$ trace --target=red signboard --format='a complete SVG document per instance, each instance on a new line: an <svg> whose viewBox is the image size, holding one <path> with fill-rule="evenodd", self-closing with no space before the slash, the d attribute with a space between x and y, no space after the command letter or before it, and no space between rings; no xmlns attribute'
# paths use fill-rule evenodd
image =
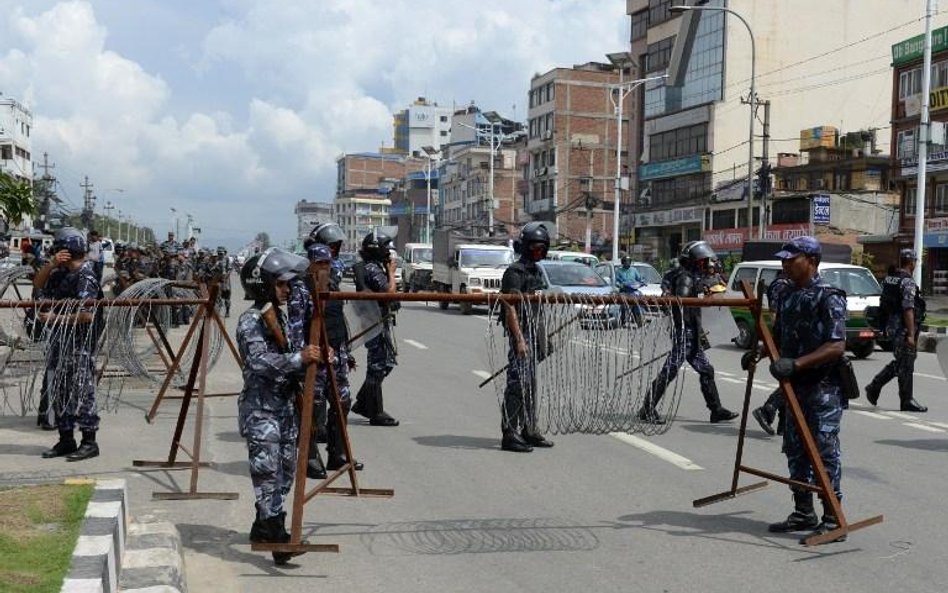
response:
<svg viewBox="0 0 948 593"><path fill-rule="evenodd" d="M739 250L747 239L749 229L745 228L732 229L720 229L705 231L703 238L713 249L721 251L734 251ZM800 224L767 225L764 235L764 240L787 241L795 237L810 234L809 224L803 223ZM753 230L753 239L757 238L758 229L756 226Z"/></svg>

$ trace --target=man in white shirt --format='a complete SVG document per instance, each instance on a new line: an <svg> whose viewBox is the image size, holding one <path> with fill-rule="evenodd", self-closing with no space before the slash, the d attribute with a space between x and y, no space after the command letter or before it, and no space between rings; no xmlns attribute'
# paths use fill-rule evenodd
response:
<svg viewBox="0 0 948 593"><path fill-rule="evenodd" d="M88 238L87 242L88 248L86 259L93 262L94 266L94 270L98 280L101 282L104 266L104 256L102 250L102 240L97 230L90 230L88 234Z"/></svg>

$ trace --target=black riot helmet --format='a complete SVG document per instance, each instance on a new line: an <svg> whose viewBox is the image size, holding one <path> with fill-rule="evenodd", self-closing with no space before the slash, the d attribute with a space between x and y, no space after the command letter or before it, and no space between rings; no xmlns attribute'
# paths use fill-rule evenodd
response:
<svg viewBox="0 0 948 593"><path fill-rule="evenodd" d="M272 247L259 254L254 255L246 261L240 272L240 279L245 292L245 300L250 300L256 302L276 302L275 286L277 281L287 281L299 276L299 270L305 270L309 262L304 258L276 247Z"/></svg>
<svg viewBox="0 0 948 593"><path fill-rule="evenodd" d="M526 224L521 230L519 239L515 245L515 251L533 261L538 261L545 258L550 245L550 238L549 233L545 225L540 222L533 221ZM531 246L537 246L532 249Z"/></svg>
<svg viewBox="0 0 948 593"><path fill-rule="evenodd" d="M362 257L367 261L383 262L388 260L391 256L390 251L392 240L387 234L377 231L373 231L363 239L361 253Z"/></svg>
<svg viewBox="0 0 948 593"><path fill-rule="evenodd" d="M344 241L346 237L339 225L333 222L319 223L314 227L309 236L318 243L329 246L335 243L340 243Z"/></svg>
<svg viewBox="0 0 948 593"><path fill-rule="evenodd" d="M705 240L687 242L683 247L679 258L682 265L691 269L695 267L702 260L709 260L716 257L715 252Z"/></svg>
<svg viewBox="0 0 948 593"><path fill-rule="evenodd" d="M67 250L73 258L81 258L85 256L87 252L87 244L85 235L80 231L74 227L64 227L55 231L52 247L53 254L63 250Z"/></svg>

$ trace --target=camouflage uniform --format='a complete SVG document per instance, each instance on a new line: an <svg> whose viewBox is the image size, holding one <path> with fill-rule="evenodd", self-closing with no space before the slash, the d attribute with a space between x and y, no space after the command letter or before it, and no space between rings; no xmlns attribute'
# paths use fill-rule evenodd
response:
<svg viewBox="0 0 948 593"><path fill-rule="evenodd" d="M227 255L220 255L214 263L212 270L212 275L218 280L220 289L220 294L225 306L225 317L229 317L231 306L231 297L232 293L231 274L232 271L230 259Z"/></svg>
<svg viewBox="0 0 948 593"><path fill-rule="evenodd" d="M379 302L382 316L381 333L366 342L367 356L367 365L365 381L359 392L353 411L371 419L385 414L381 388L384 378L388 376L397 364L397 355L392 328L391 314L396 307L390 302ZM387 271L382 263L368 260L364 265L364 271L357 274L357 290L367 290L379 293L387 293L389 288Z"/></svg>
<svg viewBox="0 0 948 593"><path fill-rule="evenodd" d="M270 335L259 309L252 307L242 314L238 321L237 334L238 345L244 364L243 372L244 386L238 400L238 420L240 434L247 440L250 468L259 519L266 519L280 515L294 478L299 424L294 399L300 377L304 367L299 352L283 353L274 337ZM277 314L281 326L285 326L285 317L279 308Z"/></svg>
<svg viewBox="0 0 948 593"><path fill-rule="evenodd" d="M799 288L793 285L785 292L780 304L775 330L779 338L780 357L796 358L812 352L827 342L845 340L846 299L844 294L823 281L818 273L805 288ZM801 407L805 420L816 441L817 448L837 496L841 498L840 482L841 470L839 435L843 403L834 363L824 367L798 371L789 379ZM788 425L784 431L784 451L788 459L790 479L814 484L814 471L803 447L803 441L795 426Z"/></svg>
<svg viewBox="0 0 948 593"><path fill-rule="evenodd" d="M77 425L84 432L95 432L98 428L99 422L95 394L96 373L95 364L96 335L93 323L70 324L53 322L47 324L46 345L45 395L55 415L56 425L60 431L73 431ZM51 272L44 288L39 291L38 298L55 300L76 299L98 299L100 286L95 273L93 262L87 260L75 271L60 266ZM54 307L49 311L56 312L61 310ZM83 307L82 311L90 312L89 308Z"/></svg>

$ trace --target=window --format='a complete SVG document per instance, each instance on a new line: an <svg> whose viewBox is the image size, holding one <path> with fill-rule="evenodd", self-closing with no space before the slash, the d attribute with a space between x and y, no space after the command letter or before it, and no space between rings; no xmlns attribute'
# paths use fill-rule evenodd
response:
<svg viewBox="0 0 948 593"><path fill-rule="evenodd" d="M935 89L941 87L948 86L948 61L943 61L932 65L931 76L931 89Z"/></svg>
<svg viewBox="0 0 948 593"><path fill-rule="evenodd" d="M631 40L634 41L646 36L649 23L649 14L648 10L643 10L631 15Z"/></svg>
<svg viewBox="0 0 948 593"><path fill-rule="evenodd" d="M675 40L675 35L652 44L648 45L646 60L646 72L652 72L666 68L668 66Z"/></svg>
<svg viewBox="0 0 948 593"><path fill-rule="evenodd" d="M649 0L648 19L648 23L655 25L670 19L672 16L668 9L673 5L672 0Z"/></svg>
<svg viewBox="0 0 948 593"><path fill-rule="evenodd" d="M548 154L547 163L548 166L551 167L555 166L556 162L555 161L555 156L556 152L555 149L551 149Z"/></svg>
<svg viewBox="0 0 948 593"><path fill-rule="evenodd" d="M446 137L448 136L448 132L445 130L441 130L440 132L440 136L442 137Z"/></svg>
<svg viewBox="0 0 948 593"><path fill-rule="evenodd" d="M921 93L921 68L914 68L914 69L901 72L899 76L899 100L903 100L908 97Z"/></svg>
<svg viewBox="0 0 948 593"><path fill-rule="evenodd" d="M917 187L910 187L905 190L903 201L904 209L904 217L915 217L916 203Z"/></svg>
<svg viewBox="0 0 948 593"><path fill-rule="evenodd" d="M677 157L703 153L707 152L707 124L704 123L649 136L649 157L653 162Z"/></svg>
<svg viewBox="0 0 948 593"><path fill-rule="evenodd" d="M780 270L773 268L765 268L761 270L760 277L758 281L758 290L762 291L766 291L769 286L776 278Z"/></svg>
<svg viewBox="0 0 948 593"><path fill-rule="evenodd" d="M771 224L791 224L806 223L810 222L811 201L807 198L786 198L786 199L773 200Z"/></svg>
<svg viewBox="0 0 948 593"><path fill-rule="evenodd" d="M444 115L442 115L441 117L440 115L440 120L442 123L446 123L448 121L448 117Z"/></svg>
<svg viewBox="0 0 948 593"><path fill-rule="evenodd" d="M0 148L0 159L5 160L11 160L13 157L12 145L2 145Z"/></svg>
<svg viewBox="0 0 948 593"><path fill-rule="evenodd" d="M916 139L916 132L915 128L910 130L905 130L897 132L896 156L900 159L909 159L915 157L917 144Z"/></svg>
<svg viewBox="0 0 948 593"><path fill-rule="evenodd" d="M948 185L944 184L936 186L934 204L934 215L948 215Z"/></svg>
<svg viewBox="0 0 948 593"><path fill-rule="evenodd" d="M741 284L743 280L747 280L753 285L756 280L757 274L759 269L755 267L738 267L733 276L731 285L731 289L735 291L741 291Z"/></svg>
<svg viewBox="0 0 948 593"><path fill-rule="evenodd" d="M651 191L652 205L656 206L661 205L669 206L682 204L704 198L710 194L710 173L693 174L666 179L655 180L651 182Z"/></svg>
<svg viewBox="0 0 948 593"><path fill-rule="evenodd" d="M717 210L712 212L712 229L728 229L735 228L735 212L732 208L725 210Z"/></svg>
<svg viewBox="0 0 948 593"><path fill-rule="evenodd" d="M748 226L747 221L747 212L746 208L740 208L738 211L738 228L744 228ZM752 211L753 212L752 217L754 227L759 226L760 220L760 212L759 208L755 207Z"/></svg>

